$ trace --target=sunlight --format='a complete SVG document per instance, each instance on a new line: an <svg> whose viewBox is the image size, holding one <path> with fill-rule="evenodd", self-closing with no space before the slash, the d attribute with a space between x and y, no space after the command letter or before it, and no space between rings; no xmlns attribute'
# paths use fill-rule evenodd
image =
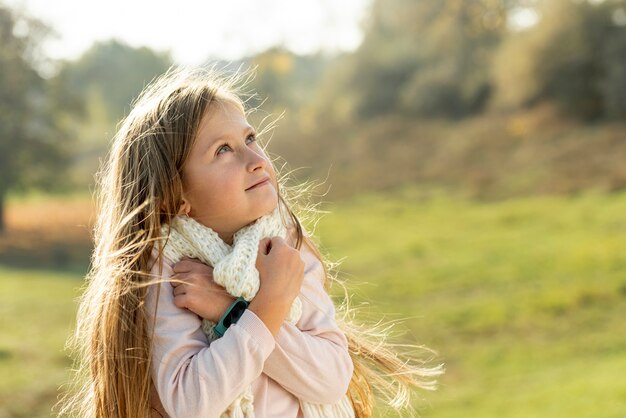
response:
<svg viewBox="0 0 626 418"><path fill-rule="evenodd" d="M47 0L6 0L9 5L50 25L58 36L46 42L43 49L52 59L71 59L77 57L95 42L115 38L136 47L145 46L158 50L171 52L175 61L182 64L198 65L209 59L236 60L262 51L276 45L281 45L299 54L315 53L320 50L333 53L354 50L362 40L361 22L370 0L351 0L339 2L310 0L295 2L284 0L269 0L262 2L243 0L236 2L195 2L191 0L178 0L175 7L170 3L157 7L149 0L126 2L120 0L93 2L66 0L55 2L53 8Z"/></svg>

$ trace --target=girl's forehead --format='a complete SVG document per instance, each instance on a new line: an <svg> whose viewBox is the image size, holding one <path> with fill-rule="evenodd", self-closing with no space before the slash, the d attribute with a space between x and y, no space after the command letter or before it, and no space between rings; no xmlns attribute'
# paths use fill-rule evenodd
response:
<svg viewBox="0 0 626 418"><path fill-rule="evenodd" d="M240 104L228 101L217 101L219 102L214 102L209 105L201 122L209 126L216 127L231 124L247 124L246 114Z"/></svg>
<svg viewBox="0 0 626 418"><path fill-rule="evenodd" d="M224 136L237 134L240 131L244 131L252 128L247 121L243 108L239 104L225 101L223 102L214 102L208 107L205 114L200 123L198 133L198 139L204 142L213 142Z"/></svg>
<svg viewBox="0 0 626 418"><path fill-rule="evenodd" d="M207 112L219 108L233 108L244 114L245 114L244 104L235 96L231 96L227 94L223 94L217 93L210 102L207 108Z"/></svg>

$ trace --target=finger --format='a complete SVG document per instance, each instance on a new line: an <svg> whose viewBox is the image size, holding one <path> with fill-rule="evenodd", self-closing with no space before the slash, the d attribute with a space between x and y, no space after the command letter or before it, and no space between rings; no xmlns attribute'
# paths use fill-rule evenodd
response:
<svg viewBox="0 0 626 418"><path fill-rule="evenodd" d="M279 247L286 246L286 242L285 241L282 237L276 236L275 236L271 238L271 247Z"/></svg>
<svg viewBox="0 0 626 418"><path fill-rule="evenodd" d="M212 266L205 264L199 260L195 259L187 259L180 262L174 268L174 272L186 274L189 273L191 274L195 272L205 274L212 274L213 270Z"/></svg>
<svg viewBox="0 0 626 418"><path fill-rule="evenodd" d="M193 266L192 262L188 259L182 259L182 260L175 264L172 269L175 273L185 273L190 271Z"/></svg>
<svg viewBox="0 0 626 418"><path fill-rule="evenodd" d="M189 272L184 272L176 273L169 278L171 279L169 279L173 286L175 285L188 284L193 281L194 273L191 271L187 271Z"/></svg>
<svg viewBox="0 0 626 418"><path fill-rule="evenodd" d="M178 275L174 275L170 277L169 281L172 287L174 287L174 288L181 285L183 282L179 277Z"/></svg>
<svg viewBox="0 0 626 418"><path fill-rule="evenodd" d="M271 248L271 239L269 238L265 238L259 241L259 254L266 255L270 252Z"/></svg>
<svg viewBox="0 0 626 418"><path fill-rule="evenodd" d="M173 289L173 293L175 297L176 296L186 294L186 290L185 286L178 286Z"/></svg>
<svg viewBox="0 0 626 418"><path fill-rule="evenodd" d="M179 262L179 263L183 263L186 268L192 269L195 267L202 266L206 266L200 259L196 258L187 257L183 257Z"/></svg>
<svg viewBox="0 0 626 418"><path fill-rule="evenodd" d="M186 294L182 294L184 295L175 296L173 301L175 306L182 309L187 307L188 301L188 297Z"/></svg>

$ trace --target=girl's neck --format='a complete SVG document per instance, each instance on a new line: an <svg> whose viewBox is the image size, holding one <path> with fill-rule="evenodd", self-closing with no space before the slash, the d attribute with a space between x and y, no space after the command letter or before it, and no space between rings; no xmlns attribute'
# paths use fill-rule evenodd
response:
<svg viewBox="0 0 626 418"><path fill-rule="evenodd" d="M222 234L218 234L223 241L230 246L234 245L233 244L234 234L228 234L224 235Z"/></svg>

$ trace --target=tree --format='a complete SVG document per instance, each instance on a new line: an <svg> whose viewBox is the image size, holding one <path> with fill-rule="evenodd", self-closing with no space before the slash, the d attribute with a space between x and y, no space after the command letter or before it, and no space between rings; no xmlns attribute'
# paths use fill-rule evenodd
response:
<svg viewBox="0 0 626 418"><path fill-rule="evenodd" d="M131 103L141 91L152 79L166 71L173 64L169 53L156 52L146 47L135 48L112 38L111 40L97 42L75 61L69 61L63 64L57 77L63 80L68 89L78 96L85 98L89 96L96 97L104 104L110 121L116 122L130 110Z"/></svg>
<svg viewBox="0 0 626 418"><path fill-rule="evenodd" d="M594 119L602 117L625 118L626 88L626 0L607 0L599 2L564 0L544 0L537 3L536 7L541 18L535 26L526 31L511 35L499 51L493 71L497 90L494 103L499 108L517 108L529 106L541 101L549 101L558 104L565 114L582 119Z"/></svg>
<svg viewBox="0 0 626 418"><path fill-rule="evenodd" d="M605 116L612 118L626 120L626 1L622 0L613 0L613 6L610 14L612 22L612 29L603 42L603 52L602 59L604 63L604 77L601 81L601 88L604 101L604 108ZM621 7L614 7L618 5Z"/></svg>
<svg viewBox="0 0 626 418"><path fill-rule="evenodd" d="M146 47L133 47L117 40L113 39L95 43L78 58L60 63L58 72L48 83L53 84L63 93L56 100L62 103L64 107L76 109L69 117L65 118L66 127L76 139L76 146L72 153L72 164L65 179L74 187L84 188L92 183L100 161L108 150L110 138L115 134L117 124L122 117L129 112L132 102L150 81L167 70L173 64L169 53L158 52Z"/></svg>
<svg viewBox="0 0 626 418"><path fill-rule="evenodd" d="M67 160L67 148L62 139L62 131L52 110L53 106L50 100L45 79L40 76L36 68L44 61L38 47L49 32L48 28L38 21L15 13L6 7L0 4L0 86L0 232L5 230L4 211L6 196L9 191L29 186L52 186L60 177L64 164Z"/></svg>
<svg viewBox="0 0 626 418"><path fill-rule="evenodd" d="M362 120L385 114L403 114L410 117L460 117L481 111L489 97L491 86L488 68L494 51L504 33L506 10L504 2L489 0L418 0L373 0L369 21L365 24L365 37L361 46L350 59L341 63L349 68L343 72L343 78L334 82L328 89L348 97L356 117Z"/></svg>
<svg viewBox="0 0 626 418"><path fill-rule="evenodd" d="M327 61L322 55L299 56L283 48L276 47L265 51L243 61L244 67L250 67L254 69L254 75L249 87L259 95L262 100L266 99L270 105L271 110L280 112L285 109L292 111L310 102Z"/></svg>

